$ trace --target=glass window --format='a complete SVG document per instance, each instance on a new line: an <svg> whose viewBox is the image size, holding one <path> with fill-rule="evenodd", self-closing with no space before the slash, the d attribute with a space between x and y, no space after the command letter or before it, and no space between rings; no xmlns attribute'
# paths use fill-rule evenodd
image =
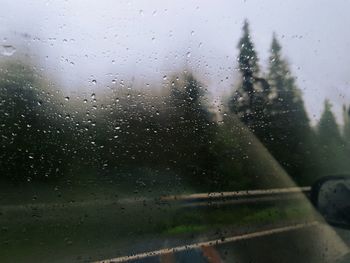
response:
<svg viewBox="0 0 350 263"><path fill-rule="evenodd" d="M349 3L345 1L272 1L266 2L252 1L70 1L16 1L2 0L0 17L0 262L331 262L347 259L350 241L347 230L329 223L310 200L317 182L326 176L350 174L350 146L349 37L347 33ZM347 198L342 198L343 207L349 207Z"/></svg>

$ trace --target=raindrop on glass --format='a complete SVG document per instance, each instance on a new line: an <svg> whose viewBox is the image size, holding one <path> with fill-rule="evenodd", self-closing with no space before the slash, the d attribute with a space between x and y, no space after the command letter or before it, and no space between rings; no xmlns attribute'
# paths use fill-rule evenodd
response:
<svg viewBox="0 0 350 263"><path fill-rule="evenodd" d="M2 45L1 47L1 51L0 51L3 56L11 56L16 52L16 48L11 45Z"/></svg>

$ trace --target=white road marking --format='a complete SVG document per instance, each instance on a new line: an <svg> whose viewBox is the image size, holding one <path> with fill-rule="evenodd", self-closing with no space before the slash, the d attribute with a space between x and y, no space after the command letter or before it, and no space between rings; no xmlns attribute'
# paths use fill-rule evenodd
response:
<svg viewBox="0 0 350 263"><path fill-rule="evenodd" d="M129 256L125 256L109 259L98 261L93 262L95 263L109 263L126 262L132 260L143 259L149 257L158 256L170 253L174 253L192 249L217 245L248 239L271 235L291 231L314 226L320 224L316 221L310 221L312 222L303 223L287 226L265 230L252 233L249 233L241 235L228 237L220 239L212 240L204 242L200 242L192 244L163 249L147 252L142 253Z"/></svg>

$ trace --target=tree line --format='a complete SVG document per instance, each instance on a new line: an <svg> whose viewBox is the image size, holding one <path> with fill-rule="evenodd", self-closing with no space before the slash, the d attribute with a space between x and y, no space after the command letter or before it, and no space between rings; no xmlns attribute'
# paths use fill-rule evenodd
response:
<svg viewBox="0 0 350 263"><path fill-rule="evenodd" d="M312 127L305 108L301 91L298 87L287 60L283 57L282 50L276 35L273 35L267 72L262 72L247 21L243 25L243 34L238 44L239 54L237 59L240 76L238 86L234 87L231 97L227 99L227 114L237 117L236 122L225 126L214 120L214 113L210 110L206 87L187 69L168 78L166 85L160 90L145 89L131 85L122 88L114 86L104 93L81 94L69 98L58 91L28 63L21 61L4 61L0 68L0 130L1 138L0 161L0 176L3 180L16 182L27 181L50 181L84 177L83 172L90 169L95 171L97 180L102 176L117 177L120 171L128 171L132 175L135 170L145 168L172 171L173 176L190 183L199 189L210 190L228 190L257 187L257 175L268 177L259 161L248 155L247 147L249 140L242 135L241 123L256 136L268 151L298 184L308 184L321 175L349 172L350 134L349 106L343 106L344 124L341 132L327 99L324 105L324 111L316 127ZM135 177L126 178L134 183ZM275 183L271 176L271 187Z"/></svg>
<svg viewBox="0 0 350 263"><path fill-rule="evenodd" d="M309 118L304 105L301 91L297 85L288 63L282 54L282 49L274 33L272 39L267 73L261 72L258 62L258 56L256 52L250 35L248 22L246 20L243 27L243 35L239 42L238 68L241 74L240 83L230 101L230 110L239 116L242 121L251 129L293 179L300 183L308 183L319 176L327 174L345 173L349 171L349 166L347 160L350 156L349 148L345 145L350 143L347 136L349 111L344 108L344 132L341 133L333 115L329 101L325 101L324 110L319 122L316 127L311 127Z"/></svg>

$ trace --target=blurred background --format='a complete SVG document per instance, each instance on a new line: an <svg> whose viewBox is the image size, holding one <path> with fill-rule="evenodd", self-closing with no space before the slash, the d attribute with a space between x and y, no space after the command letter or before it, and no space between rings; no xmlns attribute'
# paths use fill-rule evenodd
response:
<svg viewBox="0 0 350 263"><path fill-rule="evenodd" d="M6 224L16 217L11 206L31 204L71 204L88 200L96 202L133 198L157 197L165 195L303 186L309 186L320 177L331 174L346 174L350 172L350 130L349 53L350 35L344 30L349 21L347 11L350 7L347 1L300 2L296 6L295 1L271 1L264 3L257 1L117 1L34 1L18 2L3 0L0 17L0 203L4 208L3 219ZM15 247L27 237L19 228L10 233L5 225L3 242L13 246L8 255L16 251ZM179 224L191 233L196 215L189 227L182 221L162 224L160 231L152 221L150 231L169 233ZM220 224L239 221L237 214L253 214L258 210L250 208L229 216L223 215ZM285 212L281 218L298 217L306 214ZM271 211L264 210L267 216L258 215L258 220L270 220ZM90 207L93 219L105 213ZM72 212L68 210L60 214L64 221L76 212ZM97 223L93 220L92 232L97 231ZM31 210L27 217L35 221ZM41 228L40 233L49 231Z"/></svg>

